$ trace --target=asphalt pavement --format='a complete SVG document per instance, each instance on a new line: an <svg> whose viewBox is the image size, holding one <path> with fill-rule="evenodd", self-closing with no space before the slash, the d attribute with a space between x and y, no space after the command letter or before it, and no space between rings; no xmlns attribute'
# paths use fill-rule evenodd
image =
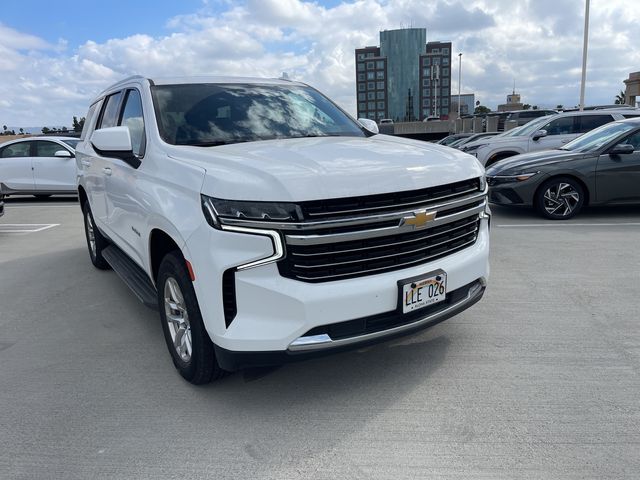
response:
<svg viewBox="0 0 640 480"><path fill-rule="evenodd" d="M527 211L493 207L491 277L485 299L466 312L419 334L361 350L275 368L246 370L204 387L190 386L175 371L165 347L158 315L142 305L112 271L99 271L91 267L83 234L81 213L74 199L33 200L8 198L5 217L0 218L0 479L176 478L289 479L638 479L640 472L640 208L590 210L568 222L548 222Z"/></svg>

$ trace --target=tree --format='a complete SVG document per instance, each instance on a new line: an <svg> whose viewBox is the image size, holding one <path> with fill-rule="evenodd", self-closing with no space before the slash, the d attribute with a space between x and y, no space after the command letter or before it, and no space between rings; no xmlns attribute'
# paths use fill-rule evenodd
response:
<svg viewBox="0 0 640 480"><path fill-rule="evenodd" d="M5 125L3 125L3 134L5 135L9 134L7 132L7 126Z"/></svg>
<svg viewBox="0 0 640 480"><path fill-rule="evenodd" d="M79 120L75 115L73 118L73 131L76 132L81 132L84 126L85 121L85 117L81 117Z"/></svg>
<svg viewBox="0 0 640 480"><path fill-rule="evenodd" d="M47 127L43 127L42 130L41 130L43 134L46 134L50 132L51 130Z"/></svg>
<svg viewBox="0 0 640 480"><path fill-rule="evenodd" d="M485 114L491 112L491 110L487 107L483 105L479 105L475 108L474 113L475 114Z"/></svg>
<svg viewBox="0 0 640 480"><path fill-rule="evenodd" d="M68 132L68 128L65 126L63 126L61 130L63 133L67 133Z"/></svg>
<svg viewBox="0 0 640 480"><path fill-rule="evenodd" d="M531 108L534 110L538 110L538 106L536 105L535 105Z"/></svg>
<svg viewBox="0 0 640 480"><path fill-rule="evenodd" d="M531 107L531 105L529 104L524 104L523 107L524 110L529 110Z"/></svg>
<svg viewBox="0 0 640 480"><path fill-rule="evenodd" d="M556 107L557 110L563 110L563 108L564 108L562 104L558 104Z"/></svg>
<svg viewBox="0 0 640 480"><path fill-rule="evenodd" d="M615 104L619 104L621 105L626 104L626 95L624 91L620 91L620 92L615 98Z"/></svg>
<svg viewBox="0 0 640 480"><path fill-rule="evenodd" d="M24 133L24 129L21 127L19 130L20 135L23 135Z"/></svg>

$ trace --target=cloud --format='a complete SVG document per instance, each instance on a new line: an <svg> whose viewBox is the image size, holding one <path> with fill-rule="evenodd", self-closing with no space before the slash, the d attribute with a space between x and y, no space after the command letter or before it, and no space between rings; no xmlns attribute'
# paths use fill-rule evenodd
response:
<svg viewBox="0 0 640 480"><path fill-rule="evenodd" d="M113 82L133 74L156 76L199 74L243 75L275 77L286 71L291 77L312 84L330 96L350 112L355 113L355 81L354 48L378 44L378 31L405 26L426 27L428 40L453 41L454 53L463 52L463 92L475 92L478 100L491 107L503 102L514 81L525 102L541 106L574 105L578 102L582 45L584 3L573 0L521 0L514 2L499 0L439 0L431 2L416 2L412 0L355 0L324 6L318 1L286 0L247 0L242 2L218 1L192 13L167 19L163 35L153 35L149 32L98 42L89 39L81 45L70 46L62 39L55 45L0 24L0 123L22 125L70 123L72 116L84 115L92 97ZM592 0L587 103L610 103L617 92L624 87L622 80L640 65L640 51L634 47L640 40L636 25L640 22L640 3L621 0ZM453 65L452 92L457 92L457 65Z"/></svg>

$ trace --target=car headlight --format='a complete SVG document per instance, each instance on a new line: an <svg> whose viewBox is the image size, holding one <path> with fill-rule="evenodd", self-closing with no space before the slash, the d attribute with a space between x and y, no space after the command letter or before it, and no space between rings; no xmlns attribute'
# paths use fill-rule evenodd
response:
<svg viewBox="0 0 640 480"><path fill-rule="evenodd" d="M484 192L486 188L487 183L486 176L484 173L480 178L480 191Z"/></svg>
<svg viewBox="0 0 640 480"><path fill-rule="evenodd" d="M516 183L525 181L540 173L539 171L533 172L522 173L510 175L499 175L489 176L487 179L489 185L492 186L505 183Z"/></svg>
<svg viewBox="0 0 640 480"><path fill-rule="evenodd" d="M270 222L268 221L279 222L299 221L303 219L303 215L300 208L297 204L284 202L262 202L240 201L220 199L202 195L202 204L205 217L210 225L216 228L220 228L220 219L226 218L253 221Z"/></svg>

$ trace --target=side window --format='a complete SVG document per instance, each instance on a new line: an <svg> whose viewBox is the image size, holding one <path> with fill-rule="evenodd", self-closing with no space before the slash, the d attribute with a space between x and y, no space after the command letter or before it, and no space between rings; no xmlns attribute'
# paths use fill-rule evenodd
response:
<svg viewBox="0 0 640 480"><path fill-rule="evenodd" d="M611 122L614 119L609 115L586 115L577 117L578 123L578 133L585 133L598 127Z"/></svg>
<svg viewBox="0 0 640 480"><path fill-rule="evenodd" d="M109 96L105 101L101 116L97 125L95 129L107 128L111 127L116 126L118 117L118 109L122 93L123 92L119 92Z"/></svg>
<svg viewBox="0 0 640 480"><path fill-rule="evenodd" d="M81 133L80 140L82 141L85 139L88 132L91 124L94 118L95 112L100 102L97 102L90 106L89 110L85 118L85 122Z"/></svg>
<svg viewBox="0 0 640 480"><path fill-rule="evenodd" d="M64 147L54 142L46 141L36 141L36 152L35 156L40 157L54 157L56 152L60 150L65 150Z"/></svg>
<svg viewBox="0 0 640 480"><path fill-rule="evenodd" d="M128 90L122 115L119 125L128 127L130 133L133 153L138 156L143 156L145 144L144 124L141 99L138 90Z"/></svg>
<svg viewBox="0 0 640 480"><path fill-rule="evenodd" d="M621 142L622 143L630 144L634 146L634 150L636 151L640 150L640 131L637 131L637 132L631 135Z"/></svg>
<svg viewBox="0 0 640 480"><path fill-rule="evenodd" d="M0 150L0 158L30 157L30 152L31 146L33 142L20 142L18 143L12 144L5 147Z"/></svg>
<svg viewBox="0 0 640 480"><path fill-rule="evenodd" d="M575 117L569 116L570 117L558 118L551 121L542 128L547 131L548 135L562 135L576 133L574 126L574 121Z"/></svg>

